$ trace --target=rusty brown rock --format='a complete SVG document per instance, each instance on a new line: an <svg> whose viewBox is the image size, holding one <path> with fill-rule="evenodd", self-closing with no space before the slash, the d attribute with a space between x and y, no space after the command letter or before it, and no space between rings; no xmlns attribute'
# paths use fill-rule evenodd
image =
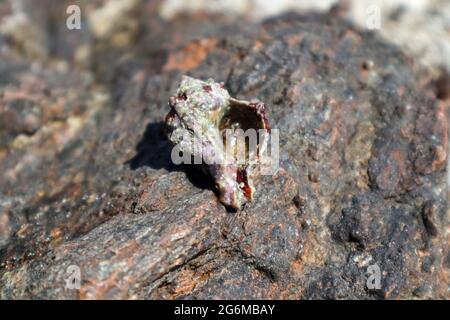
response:
<svg viewBox="0 0 450 320"><path fill-rule="evenodd" d="M93 48L92 66L84 71L56 72L50 65L42 71L32 69L27 61L0 60L0 113L18 125L1 128L0 171L9 173L0 181L0 298L279 298L283 299L342 298L448 298L449 258L446 170L448 143L448 107L424 87L425 71L401 51L370 32L358 31L339 19L325 15L286 15L257 25L227 22L213 17L179 18L171 23L148 19L153 9L145 9L135 18L142 32L135 33L127 50L114 47L113 43L96 38ZM280 170L273 176L262 177L256 199L239 213L229 212L218 202L211 180L192 168L174 166L170 160L170 146L163 133L163 119L168 110L165 103L185 72L194 77L221 80L234 97L267 100L274 128L280 129ZM366 268L376 263L383 272L380 290L369 290L366 285ZM65 289L66 271L69 265L81 266L81 290ZM85 78L89 71L97 76ZM11 111L11 103L20 106Z"/></svg>

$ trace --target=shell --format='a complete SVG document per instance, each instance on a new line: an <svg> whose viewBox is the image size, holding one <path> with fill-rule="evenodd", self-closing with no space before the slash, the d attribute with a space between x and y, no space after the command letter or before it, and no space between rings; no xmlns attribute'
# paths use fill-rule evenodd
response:
<svg viewBox="0 0 450 320"><path fill-rule="evenodd" d="M167 133L170 140L183 154L188 163L193 159L195 164L200 164L204 171L211 175L220 194L220 201L227 206L240 210L245 202L252 201L255 190L253 181L258 173L258 162L260 154L265 150L270 129L266 114L266 109L264 103L257 101L247 101L235 99L230 96L223 83L216 83L211 79L204 81L184 76L175 95L169 98L170 111L166 117ZM252 131L247 129L252 129L259 134L256 143L246 142L241 134Z"/></svg>

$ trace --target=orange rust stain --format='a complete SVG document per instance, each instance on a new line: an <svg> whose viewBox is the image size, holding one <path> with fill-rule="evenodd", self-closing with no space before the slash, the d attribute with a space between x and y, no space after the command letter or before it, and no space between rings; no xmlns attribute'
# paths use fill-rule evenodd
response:
<svg viewBox="0 0 450 320"><path fill-rule="evenodd" d="M318 245L318 241L315 234L312 231L307 232L303 241L303 250L299 258L294 261L296 262L291 264L292 270L294 273L300 276L304 271L305 269L313 267L319 267L325 264L325 260L326 254L325 249Z"/></svg>
<svg viewBox="0 0 450 320"><path fill-rule="evenodd" d="M332 152L330 155L329 159L330 169L329 173L331 178L334 179L338 178L342 173L341 162L340 156L338 152Z"/></svg>
<svg viewBox="0 0 450 320"><path fill-rule="evenodd" d="M330 137L330 143L333 147L335 145L338 140L340 136L340 132L338 126L333 126L332 129Z"/></svg>
<svg viewBox="0 0 450 320"><path fill-rule="evenodd" d="M303 274L304 270L304 264L299 260L295 260L291 263L290 268L291 272L297 276L301 276Z"/></svg>
<svg viewBox="0 0 450 320"><path fill-rule="evenodd" d="M82 285L79 291L79 297L81 300L104 299L111 290L115 288L119 289L123 295L127 292L128 286L120 287L119 283L121 278L120 271L116 271L106 279L102 281L90 280L86 280L91 285Z"/></svg>
<svg viewBox="0 0 450 320"><path fill-rule="evenodd" d="M377 182L378 186L382 189L387 189L389 185L391 178L395 179L395 184L398 184L401 178L405 176L405 160L404 156L399 149L393 151L390 155L390 159L396 162L395 163L397 170L393 171L394 169L391 165L387 164L384 168L381 173L377 178ZM392 177L393 172L395 174L395 177Z"/></svg>
<svg viewBox="0 0 450 320"><path fill-rule="evenodd" d="M260 51L263 47L263 42L259 40L255 40L254 44L252 49L255 51Z"/></svg>
<svg viewBox="0 0 450 320"><path fill-rule="evenodd" d="M163 70L166 71L176 70L187 71L191 70L199 66L201 63L216 46L217 44L217 39L209 38L191 42L183 48L170 55L166 64L164 65Z"/></svg>
<svg viewBox="0 0 450 320"><path fill-rule="evenodd" d="M303 37L301 36L303 35L296 34L298 35L289 36L287 39L288 45L292 47L298 45L301 41Z"/></svg>
<svg viewBox="0 0 450 320"><path fill-rule="evenodd" d="M432 167L433 171L437 170L438 169L444 164L446 163L447 155L446 149L445 149L441 146L437 146L436 150L435 151L435 158L432 162Z"/></svg>
<svg viewBox="0 0 450 320"><path fill-rule="evenodd" d="M361 35L354 31L355 30L348 29L345 33L343 38L346 39L351 39L355 41L356 42L361 42L362 40L362 39Z"/></svg>
<svg viewBox="0 0 450 320"><path fill-rule="evenodd" d="M114 250L114 251L116 255L115 259L119 260L124 259L131 256L136 252L139 250L140 246L136 240L130 240L130 241L126 243L122 246Z"/></svg>
<svg viewBox="0 0 450 320"><path fill-rule="evenodd" d="M197 284L197 280L195 276L193 271L189 270L183 270L179 272L180 276L176 281L175 286L171 289L173 289L173 294L175 297L192 292Z"/></svg>
<svg viewBox="0 0 450 320"><path fill-rule="evenodd" d="M124 276L123 273L123 269L117 269L104 279L86 279L86 284L81 286L79 293L80 299L105 299L112 290L116 290L120 292L120 296L125 297L128 291L129 285L135 281L135 277L133 274ZM130 266L134 264L133 256L135 252L139 250L139 243L135 240L131 240L121 247L112 251L115 253L115 257L113 258L112 263L119 261L126 261L126 264Z"/></svg>
<svg viewBox="0 0 450 320"><path fill-rule="evenodd" d="M395 161L397 164L398 171L401 177L405 176L405 159L401 151L399 150L395 150L392 152L392 156Z"/></svg>
<svg viewBox="0 0 450 320"><path fill-rule="evenodd" d="M397 90L398 95L401 97L403 97L405 95L406 91L406 90L405 86L400 86Z"/></svg>
<svg viewBox="0 0 450 320"><path fill-rule="evenodd" d="M52 238L54 239L57 238L61 237L62 233L63 233L61 229L59 228L55 228L53 229L52 229L50 233Z"/></svg>
<svg viewBox="0 0 450 320"><path fill-rule="evenodd" d="M12 229L9 223L9 217L6 211L5 210L2 214L0 211L0 235L5 236L9 235Z"/></svg>
<svg viewBox="0 0 450 320"><path fill-rule="evenodd" d="M386 166L382 171L380 175L378 176L376 180L378 185L380 189L386 189L388 188L389 178L391 174L392 169L390 166Z"/></svg>
<svg viewBox="0 0 450 320"><path fill-rule="evenodd" d="M434 171L439 168L446 163L447 158L448 142L448 131L449 133L447 106L443 103L439 103L438 109L436 117L437 119L437 123L435 131L437 130L436 135L440 136L442 141L442 145L438 146L435 151L435 157L432 163L432 170Z"/></svg>
<svg viewBox="0 0 450 320"><path fill-rule="evenodd" d="M450 270L447 268L440 268L441 272L438 272L438 283L443 284L439 286L439 291L441 292L441 296L448 296L448 288L446 284L450 283L450 274L448 270Z"/></svg>

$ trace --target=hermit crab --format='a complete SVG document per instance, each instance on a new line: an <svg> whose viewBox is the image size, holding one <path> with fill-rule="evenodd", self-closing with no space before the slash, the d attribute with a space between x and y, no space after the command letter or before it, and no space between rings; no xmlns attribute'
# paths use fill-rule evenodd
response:
<svg viewBox="0 0 450 320"><path fill-rule="evenodd" d="M265 152L270 132L270 128L266 115L266 108L263 102L239 100L231 97L225 88L223 83L217 83L211 79L203 81L184 75L175 95L169 98L170 110L166 117L167 136L174 145L172 152L172 161L176 164L194 164L198 165L213 178L222 203L239 211L245 203L252 200L255 190L253 183L255 176L260 174L259 166Z"/></svg>

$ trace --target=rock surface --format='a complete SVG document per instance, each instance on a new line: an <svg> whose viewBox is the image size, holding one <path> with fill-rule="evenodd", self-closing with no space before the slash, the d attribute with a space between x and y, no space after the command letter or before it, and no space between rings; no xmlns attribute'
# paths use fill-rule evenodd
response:
<svg viewBox="0 0 450 320"><path fill-rule="evenodd" d="M255 21L259 21L289 11L300 12L313 11L324 12L333 11L363 29L377 29L385 39L397 44L423 64L430 68L437 78L442 73L448 73L450 69L450 2L446 0L343 0L323 0L319 1L313 0L283 0L273 1L269 3L265 0L193 0L186 2L175 0L163 0L159 9L160 15L166 19L172 19L185 12L196 13L200 12L219 13L224 13L230 16L246 17Z"/></svg>
<svg viewBox="0 0 450 320"><path fill-rule="evenodd" d="M150 299L199 298L348 299L449 298L449 218L447 207L448 100L438 99L428 73L399 49L369 32L359 31L333 15L285 15L257 24L201 15L165 22L156 17L156 6L139 2L125 12L131 16L126 24L97 35L94 26L72 35L73 43L64 35L74 31L62 30L52 47L60 50L43 50L38 63L30 63L29 54L8 36L0 37L4 49L0 61L0 268L0 298L101 298ZM170 160L170 146L163 132L163 119L168 110L167 99L174 92L183 74L224 82L231 95L244 99L256 98L267 103L272 127L280 130L280 170L274 175L260 178L254 201L238 213L227 211L218 201L211 180L192 168L174 166ZM381 288L367 288L367 268L377 265L381 272ZM81 268L81 289L66 288L70 265ZM97 13L108 1L98 1L90 10ZM50 14L35 21L53 20ZM66 53L89 52L86 56Z"/></svg>

